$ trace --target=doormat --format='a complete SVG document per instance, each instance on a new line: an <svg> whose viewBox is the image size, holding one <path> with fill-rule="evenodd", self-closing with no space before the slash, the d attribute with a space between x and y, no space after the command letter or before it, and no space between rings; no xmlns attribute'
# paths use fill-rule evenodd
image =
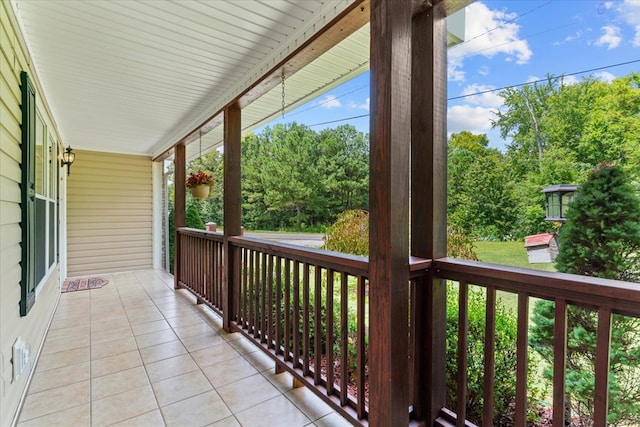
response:
<svg viewBox="0 0 640 427"><path fill-rule="evenodd" d="M109 283L109 281L100 277L84 277L86 278L66 279L64 282L61 291L63 293L76 291L83 290L100 288L104 286Z"/></svg>

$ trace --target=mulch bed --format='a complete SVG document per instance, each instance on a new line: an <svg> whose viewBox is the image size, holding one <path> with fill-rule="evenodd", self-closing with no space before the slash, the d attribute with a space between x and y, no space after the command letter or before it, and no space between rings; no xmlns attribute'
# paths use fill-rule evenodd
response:
<svg viewBox="0 0 640 427"><path fill-rule="evenodd" d="M62 293L71 292L82 290L94 289L103 287L110 282L104 278L98 277L85 277L83 278L66 279L63 284L61 291Z"/></svg>

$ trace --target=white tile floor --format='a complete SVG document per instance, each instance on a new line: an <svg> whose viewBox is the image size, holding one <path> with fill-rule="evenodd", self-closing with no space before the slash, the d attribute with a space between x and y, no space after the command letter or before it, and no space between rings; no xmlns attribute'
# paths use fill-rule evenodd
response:
<svg viewBox="0 0 640 427"><path fill-rule="evenodd" d="M174 292L172 277L162 272L149 270L124 273L100 275L110 281L104 288L62 294L19 420L19 426L182 426L348 426L347 422L306 388L292 388L292 377L286 373L275 375L273 361L239 334L229 334L222 330L220 319L204 306L194 304L194 299L185 291Z"/></svg>

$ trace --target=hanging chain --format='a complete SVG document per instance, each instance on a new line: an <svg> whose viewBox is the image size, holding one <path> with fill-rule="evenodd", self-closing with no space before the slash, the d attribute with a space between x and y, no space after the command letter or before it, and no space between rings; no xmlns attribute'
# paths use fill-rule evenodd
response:
<svg viewBox="0 0 640 427"><path fill-rule="evenodd" d="M284 66L281 71L281 77L282 97L282 108L281 112L282 118L284 118L285 112L285 75Z"/></svg>
<svg viewBox="0 0 640 427"><path fill-rule="evenodd" d="M200 128L199 133L199 155L200 161L202 164L202 131Z"/></svg>

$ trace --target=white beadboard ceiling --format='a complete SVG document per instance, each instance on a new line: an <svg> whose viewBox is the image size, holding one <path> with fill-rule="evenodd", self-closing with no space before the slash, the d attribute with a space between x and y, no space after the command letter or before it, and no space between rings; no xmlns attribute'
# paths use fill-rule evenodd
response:
<svg viewBox="0 0 640 427"><path fill-rule="evenodd" d="M347 8L355 0L203 0L126 0L122 1L104 0L11 0L23 32L40 82L61 134L63 144L81 149L157 156L191 132ZM367 24L297 73L287 77L285 84L287 111L367 70L369 59L369 26ZM242 110L242 128L247 132L281 113L281 89L279 85ZM222 127L218 126L202 137L203 152L222 141ZM197 156L200 144L196 142L187 147L188 159Z"/></svg>

